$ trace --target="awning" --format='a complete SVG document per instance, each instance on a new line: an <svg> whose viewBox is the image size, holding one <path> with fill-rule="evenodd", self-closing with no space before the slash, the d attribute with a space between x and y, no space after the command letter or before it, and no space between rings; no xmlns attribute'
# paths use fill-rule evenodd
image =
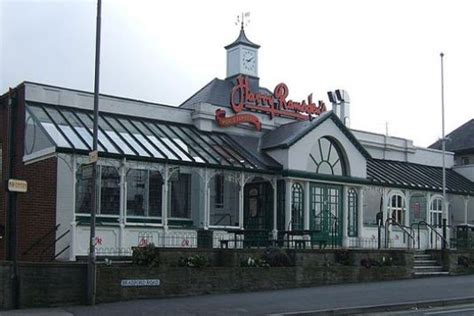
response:
<svg viewBox="0 0 474 316"><path fill-rule="evenodd" d="M367 162L367 176L374 184L378 184L384 186L388 186L413 189L417 190L442 191L442 168L406 162L376 159L369 159ZM474 183L461 175L452 169L446 169L446 189L448 193L467 194L474 195Z"/></svg>

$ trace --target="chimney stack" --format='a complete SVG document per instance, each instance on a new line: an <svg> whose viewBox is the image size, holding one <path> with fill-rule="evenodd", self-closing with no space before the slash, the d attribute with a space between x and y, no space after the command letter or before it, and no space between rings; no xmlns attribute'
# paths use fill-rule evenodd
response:
<svg viewBox="0 0 474 316"><path fill-rule="evenodd" d="M328 94L329 99L332 104L332 110L349 129L350 125L350 98L348 92L339 88L338 90L334 91L329 91Z"/></svg>

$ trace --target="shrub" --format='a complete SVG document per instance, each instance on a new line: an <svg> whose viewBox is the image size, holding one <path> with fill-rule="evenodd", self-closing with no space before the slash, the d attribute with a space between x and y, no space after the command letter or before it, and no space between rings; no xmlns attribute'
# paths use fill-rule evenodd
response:
<svg viewBox="0 0 474 316"><path fill-rule="evenodd" d="M241 267L270 267L270 266L264 259L260 258L254 259L256 258L248 257L247 260L241 261Z"/></svg>
<svg viewBox="0 0 474 316"><path fill-rule="evenodd" d="M365 267L366 268L371 268L371 263L369 259L363 258L362 260L361 258L360 265Z"/></svg>
<svg viewBox="0 0 474 316"><path fill-rule="evenodd" d="M285 251L280 248L274 247L271 247L267 248L262 256L262 259L270 265L268 266L275 267L287 267L292 265L292 263L289 257Z"/></svg>
<svg viewBox="0 0 474 316"><path fill-rule="evenodd" d="M464 256L459 256L458 259L458 265L461 265L465 267L469 267L470 263L470 261L468 257Z"/></svg>
<svg viewBox="0 0 474 316"><path fill-rule="evenodd" d="M178 266L182 267L186 267L201 268L209 266L209 262L207 258L205 256L199 255L193 255L195 256L185 257L181 257L178 261Z"/></svg>
<svg viewBox="0 0 474 316"><path fill-rule="evenodd" d="M382 263L375 259L371 258L364 258L360 260L360 265L365 267L367 268L371 268L373 266L375 267L379 266L383 266L383 263Z"/></svg>
<svg viewBox="0 0 474 316"><path fill-rule="evenodd" d="M339 250L335 251L335 261L336 263L341 265L348 266L352 265L352 259L349 251L345 250Z"/></svg>
<svg viewBox="0 0 474 316"><path fill-rule="evenodd" d="M133 248L132 259L132 263L137 265L144 266L155 267L159 266L159 260L157 252L156 252L154 244L151 243L144 247L139 247Z"/></svg>
<svg viewBox="0 0 474 316"><path fill-rule="evenodd" d="M383 256L381 262L379 263L383 266L390 266L394 265L393 258L390 256L391 257L387 257Z"/></svg>

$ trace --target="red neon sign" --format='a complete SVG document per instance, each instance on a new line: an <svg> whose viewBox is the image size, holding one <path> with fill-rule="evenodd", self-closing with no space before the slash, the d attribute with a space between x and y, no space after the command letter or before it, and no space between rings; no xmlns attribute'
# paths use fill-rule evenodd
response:
<svg viewBox="0 0 474 316"><path fill-rule="evenodd" d="M273 95L268 95L260 93L254 93L250 91L248 78L243 76L239 76L236 84L231 91L230 102L232 108L235 113L239 113L245 109L269 114L271 119L275 116L287 117L302 120L311 120L314 115L319 115L327 110L323 101L319 101L317 106L312 100L312 93L308 96L307 101L305 100L298 102L291 100L287 100L289 90L285 83L280 83L275 87Z"/></svg>

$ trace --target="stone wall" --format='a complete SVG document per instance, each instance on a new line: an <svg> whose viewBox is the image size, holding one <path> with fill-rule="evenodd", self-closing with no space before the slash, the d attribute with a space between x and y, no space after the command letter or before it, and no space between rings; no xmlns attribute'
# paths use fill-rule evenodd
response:
<svg viewBox="0 0 474 316"><path fill-rule="evenodd" d="M364 268L366 267L338 266L326 267L322 266L310 267L211 267L201 268L167 267L152 268L116 265L108 267L102 266L98 269L97 302L110 302L122 300L196 295L267 290L324 285L351 282L363 282L381 280L403 279L411 277L411 268L402 266L391 266ZM121 287L121 280L131 280L147 279L160 279L160 285L155 287Z"/></svg>
<svg viewBox="0 0 474 316"><path fill-rule="evenodd" d="M360 282L411 278L412 272L413 252L404 250L286 250L290 266L280 267L242 267L241 262L251 258L257 259L264 253L264 249L156 249L161 261L159 267L153 268L139 266L126 263L112 262L110 266L100 262L97 271L97 302L109 302L123 300L196 295L200 294L236 292L279 289L351 282ZM85 304L87 263L19 263L20 296L19 301L21 308L81 304ZM0 264L0 308L12 308L10 272L11 263L4 262ZM209 259L210 266L202 268L178 267L178 261L182 258L199 254ZM121 280L142 280L145 279L160 279L160 285L155 287L122 287ZM368 267L362 263L371 262Z"/></svg>
<svg viewBox="0 0 474 316"><path fill-rule="evenodd" d="M20 290L19 301L20 308L72 305L75 304L85 304L86 290L86 282L87 266L83 263L20 263L18 267L19 285ZM4 262L0 264L0 309L4 308L8 309L13 307L13 302L11 296L11 285L10 272L12 268L11 263Z"/></svg>
<svg viewBox="0 0 474 316"><path fill-rule="evenodd" d="M436 250L432 250L428 252L437 260L437 263L443 265L444 270L449 271L451 275L455 275L474 274L474 252L467 250L454 250L448 251Z"/></svg>

